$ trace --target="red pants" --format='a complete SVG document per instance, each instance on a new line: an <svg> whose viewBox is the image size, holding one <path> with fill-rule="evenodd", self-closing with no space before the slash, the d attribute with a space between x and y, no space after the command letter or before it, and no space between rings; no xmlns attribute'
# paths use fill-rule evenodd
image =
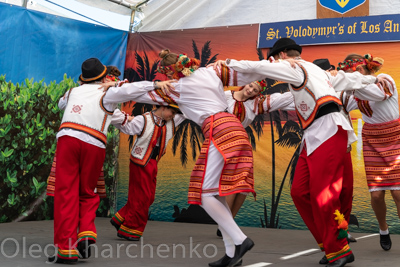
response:
<svg viewBox="0 0 400 267"><path fill-rule="evenodd" d="M97 183L105 157L105 149L92 145L70 136L63 136L58 139L57 146L57 156L56 181L54 201L54 242L58 249L58 257L68 259L77 258L77 253L75 249L77 243L83 240L89 240L90 243L95 243L97 236L94 222L99 202L99 197L94 191L96 187Z"/></svg>
<svg viewBox="0 0 400 267"><path fill-rule="evenodd" d="M125 206L117 212L112 219L120 226L118 233L125 236L132 237L141 237L148 220L149 207L153 204L155 198L157 169L157 161L153 159L150 159L146 166L142 167L130 162L129 188L128 193L128 200Z"/></svg>
<svg viewBox="0 0 400 267"><path fill-rule="evenodd" d="M349 190L350 179L345 180L344 171L344 166L349 163L346 151L347 145L347 132L339 127L337 133L325 142L310 155L308 157L305 148L301 152L296 168L291 191L293 201L303 220L320 246L323 244L323 248L329 261L331 262L348 255L352 253L345 237L338 239L339 232L335 212L337 209L342 214L345 212L350 214L351 206L352 190Z"/></svg>

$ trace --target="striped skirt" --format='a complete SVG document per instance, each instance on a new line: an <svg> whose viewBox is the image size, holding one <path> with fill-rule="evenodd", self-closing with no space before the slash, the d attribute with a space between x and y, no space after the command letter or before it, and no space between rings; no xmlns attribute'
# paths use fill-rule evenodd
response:
<svg viewBox="0 0 400 267"><path fill-rule="evenodd" d="M399 120L395 120L389 122L378 124L371 124L365 123L362 130L363 147L363 151L367 182L370 192L382 190L400 190L400 124Z"/></svg>
<svg viewBox="0 0 400 267"><path fill-rule="evenodd" d="M205 120L202 126L202 131L205 138L201 150L200 155L196 162L190 178L188 201L189 204L201 204L201 195L204 193L211 193L207 191L214 189L209 189L203 193L203 185L207 164L213 164L212 158L209 161L209 152L211 141L218 150L224 159L222 163L222 172L213 174L212 177L219 177L215 194L222 196L238 193L251 192L255 197L253 173L253 159L252 148L249 142L247 134L239 120L233 115L225 112L221 112L211 116Z"/></svg>

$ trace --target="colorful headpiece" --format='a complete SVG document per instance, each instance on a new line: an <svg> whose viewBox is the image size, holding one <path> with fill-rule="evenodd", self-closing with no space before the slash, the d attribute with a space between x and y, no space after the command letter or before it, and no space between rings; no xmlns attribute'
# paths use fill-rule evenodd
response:
<svg viewBox="0 0 400 267"><path fill-rule="evenodd" d="M265 91L267 87L266 87L267 85L266 80L257 80L259 81L254 81L254 83L258 85L261 89L260 90L260 94L264 91Z"/></svg>
<svg viewBox="0 0 400 267"><path fill-rule="evenodd" d="M370 71L374 71L374 67L375 68L379 69L382 65L380 62L376 61L373 60L373 56L369 54L364 55L364 59L354 59L346 60L342 62L338 63L338 68L336 69L345 71L351 69L354 71L356 71L356 67L360 65L366 65L366 66Z"/></svg>
<svg viewBox="0 0 400 267"><path fill-rule="evenodd" d="M168 66L161 66L161 61L159 62L157 70L160 73L167 75L172 75L173 79L178 79L182 77L186 77L191 75L194 71L198 69L200 64L199 60L195 58L190 58L185 54L181 54L177 56L178 59L176 63Z"/></svg>
<svg viewBox="0 0 400 267"><path fill-rule="evenodd" d="M106 77L108 79L111 81L117 81L115 82L120 81L119 77L109 74L107 74Z"/></svg>

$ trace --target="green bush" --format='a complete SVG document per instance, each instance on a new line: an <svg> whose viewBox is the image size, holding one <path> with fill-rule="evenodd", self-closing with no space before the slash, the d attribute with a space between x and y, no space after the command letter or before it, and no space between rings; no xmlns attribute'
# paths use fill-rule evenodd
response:
<svg viewBox="0 0 400 267"><path fill-rule="evenodd" d="M37 82L26 79L24 83L14 85L10 82L6 82L5 76L0 76L0 172L4 178L0 182L0 222L9 222L25 216L23 219L35 220L52 219L53 215L53 198L45 196L46 183L51 167L56 147L56 136L63 113L58 109L58 99L69 89L78 85L71 79L66 77L58 84L54 82L47 86L43 81ZM113 185L116 172L116 156L118 151L119 131L111 127L108 136L107 154L104 169L108 197L114 192ZM108 198L101 201L98 215L105 216L110 214L109 208L115 196L111 196L111 200Z"/></svg>

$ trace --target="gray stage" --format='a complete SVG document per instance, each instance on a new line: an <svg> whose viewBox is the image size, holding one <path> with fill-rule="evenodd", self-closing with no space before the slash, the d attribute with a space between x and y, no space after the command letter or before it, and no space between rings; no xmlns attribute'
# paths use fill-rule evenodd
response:
<svg viewBox="0 0 400 267"><path fill-rule="evenodd" d="M224 255L222 239L216 236L216 225L211 225L149 221L141 241L137 242L129 242L117 237L115 228L110 224L108 218L97 218L96 223L98 234L96 247L92 248L92 257L87 260L80 260L75 266L85 267L94 266L98 267L103 266L208 266L208 262L213 262ZM324 254L318 250L311 234L307 231L270 229L243 227L244 233L254 240L256 246L243 257L243 266L253 267L274 266L305 266L322 266L317 263ZM53 238L53 221L37 221L33 222L7 223L0 224L0 266L7 267L49 266L46 255L54 255ZM393 249L385 252L380 248L378 235L358 233L353 233L354 237L358 238L358 242L351 244L356 261L345 266L371 267L400 266L400 236L392 235ZM57 264L54 266L66 266Z"/></svg>

